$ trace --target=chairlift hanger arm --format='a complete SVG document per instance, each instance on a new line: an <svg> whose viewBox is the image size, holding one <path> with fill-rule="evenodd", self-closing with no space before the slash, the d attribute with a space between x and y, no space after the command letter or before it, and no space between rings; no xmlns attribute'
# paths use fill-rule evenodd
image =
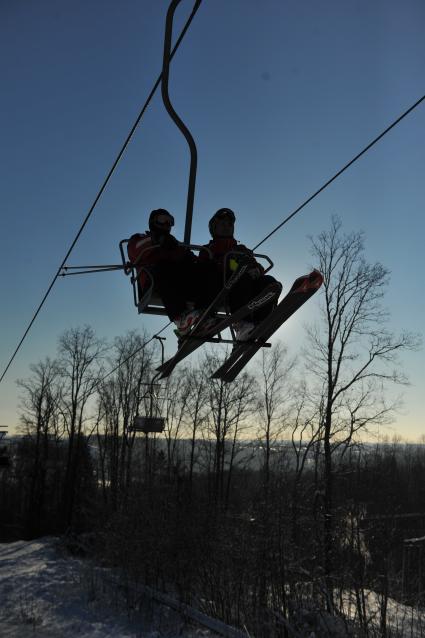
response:
<svg viewBox="0 0 425 638"><path fill-rule="evenodd" d="M127 267L122 264L107 264L109 265L81 266L63 266L59 276L68 276L75 275L96 273L101 272L108 272L118 270L122 270ZM70 270L75 272L66 272Z"/></svg>
<svg viewBox="0 0 425 638"><path fill-rule="evenodd" d="M161 90L163 102L166 109L170 116L184 136L189 146L191 160L190 161L190 167L186 213L186 217L184 235L184 243L189 244L190 242L193 212L197 165L197 150L195 142L189 130L172 106L169 95L169 70L171 55L171 51L172 31L174 15L176 9L181 0L172 0L168 9L166 19L162 76ZM197 10L202 0L196 0L194 7L193 12Z"/></svg>

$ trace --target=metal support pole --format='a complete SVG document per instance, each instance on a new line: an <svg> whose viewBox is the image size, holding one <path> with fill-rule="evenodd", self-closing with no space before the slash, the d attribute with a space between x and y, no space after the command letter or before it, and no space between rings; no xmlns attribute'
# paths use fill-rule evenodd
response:
<svg viewBox="0 0 425 638"><path fill-rule="evenodd" d="M156 335L153 337L158 340L160 342L161 348L161 365L165 364L164 363L164 346L163 341L167 340L166 339L166 337L163 337Z"/></svg>
<svg viewBox="0 0 425 638"><path fill-rule="evenodd" d="M161 89L163 102L166 109L170 116L184 136L189 146L190 154L190 168L185 222L184 239L184 244L190 244L192 220L193 214L195 186L196 181L197 161L197 149L193 138L189 130L174 109L170 101L168 88L169 80L169 69L171 53L172 30L174 14L177 7L181 0L172 0L168 9L166 19L162 76ZM201 0L196 0L193 11L197 10Z"/></svg>

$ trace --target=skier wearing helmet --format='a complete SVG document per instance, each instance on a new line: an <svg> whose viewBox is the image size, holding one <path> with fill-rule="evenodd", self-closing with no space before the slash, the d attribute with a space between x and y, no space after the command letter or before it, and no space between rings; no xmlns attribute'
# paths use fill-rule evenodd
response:
<svg viewBox="0 0 425 638"><path fill-rule="evenodd" d="M155 209L149 215L149 231L132 235L128 242L128 254L130 262L137 268L143 266L153 275L155 289L161 297L168 316L176 325L178 336L184 336L189 332L201 315L201 309L207 307L220 289L221 282L215 268L207 262L200 262L190 249L179 243L177 239L171 234L171 229L174 224L174 217L166 209ZM142 268L138 279L141 295L146 289L148 277Z"/></svg>
<svg viewBox="0 0 425 638"><path fill-rule="evenodd" d="M205 261L212 259L220 274L222 280L229 277L231 273L238 269L240 260L245 260L247 255L251 265L248 270L230 290L228 296L229 310L233 312L255 297L271 283L276 281L273 277L264 274L264 268L256 261L252 251L244 245L239 243L234 237L235 214L230 208L219 208L209 221L209 229L212 239L204 248L208 249L200 252L199 259ZM276 305L278 296L277 294L274 300L248 315L246 319L233 324L237 340L242 341L249 339L250 334L261 321L266 318Z"/></svg>

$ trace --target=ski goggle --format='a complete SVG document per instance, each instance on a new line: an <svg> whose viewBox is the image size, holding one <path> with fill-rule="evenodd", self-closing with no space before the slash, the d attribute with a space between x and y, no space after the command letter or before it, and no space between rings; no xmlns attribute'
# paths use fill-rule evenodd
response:
<svg viewBox="0 0 425 638"><path fill-rule="evenodd" d="M218 210L213 217L212 220L218 220L227 219L233 223L235 222L235 215L233 211L230 209L224 208Z"/></svg>
<svg viewBox="0 0 425 638"><path fill-rule="evenodd" d="M160 213L160 214L155 215L151 221L152 224L161 228L171 228L174 224L174 218L170 215L164 213Z"/></svg>

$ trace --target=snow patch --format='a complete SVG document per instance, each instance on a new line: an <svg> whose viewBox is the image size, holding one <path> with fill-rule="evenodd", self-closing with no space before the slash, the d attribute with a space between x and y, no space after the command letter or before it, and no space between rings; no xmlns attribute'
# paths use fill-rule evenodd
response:
<svg viewBox="0 0 425 638"><path fill-rule="evenodd" d="M125 601L102 580L101 571L86 561L68 556L60 551L58 540L54 538L45 538L33 542L21 541L0 545L0 634L2 638L173 638L178 636L210 638L214 634L204 629L189 627L181 616L163 606L130 612L125 609Z"/></svg>

